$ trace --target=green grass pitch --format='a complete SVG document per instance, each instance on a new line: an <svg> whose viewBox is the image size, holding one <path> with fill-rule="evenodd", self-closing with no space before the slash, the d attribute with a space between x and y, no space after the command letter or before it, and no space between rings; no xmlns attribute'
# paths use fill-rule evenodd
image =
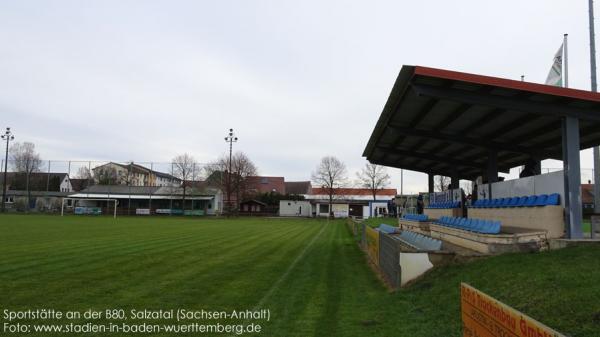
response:
<svg viewBox="0 0 600 337"><path fill-rule="evenodd" d="M261 322L264 331L259 336L378 336L445 337L460 336L459 283L464 281L566 334L577 336L600 336L600 247L584 247L540 254L511 254L463 265L441 268L429 274L418 284L394 293L388 292L375 276L342 221L248 218L231 219L160 217L96 217L20 215L0 215L0 309L52 308L62 310L76 310L117 308L243 310L259 307L271 310L270 322Z"/></svg>

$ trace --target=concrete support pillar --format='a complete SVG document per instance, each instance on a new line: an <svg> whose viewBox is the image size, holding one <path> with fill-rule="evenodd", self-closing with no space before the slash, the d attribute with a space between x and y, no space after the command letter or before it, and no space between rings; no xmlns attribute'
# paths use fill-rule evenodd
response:
<svg viewBox="0 0 600 337"><path fill-rule="evenodd" d="M488 156L487 176L488 190L488 198L491 199L493 198L492 193L492 183L494 183L498 181L498 177L497 156L497 151L493 150L490 150Z"/></svg>
<svg viewBox="0 0 600 337"><path fill-rule="evenodd" d="M594 165L594 193L595 213L600 215L600 147L594 147L593 151Z"/></svg>
<svg viewBox="0 0 600 337"><path fill-rule="evenodd" d="M573 117L565 117L562 122L563 154L564 186L565 221L566 227L567 237L573 239L582 238L582 213L581 188L580 151L579 119Z"/></svg>
<svg viewBox="0 0 600 337"><path fill-rule="evenodd" d="M457 169L454 169L452 173L451 180L450 189L455 189L459 188L459 184L460 180Z"/></svg>
<svg viewBox="0 0 600 337"><path fill-rule="evenodd" d="M434 191L434 177L435 175L430 173L429 175L428 173L428 191L429 193L433 193Z"/></svg>
<svg viewBox="0 0 600 337"><path fill-rule="evenodd" d="M534 175L540 175L541 173L541 160L535 159L534 158L535 163L534 168Z"/></svg>

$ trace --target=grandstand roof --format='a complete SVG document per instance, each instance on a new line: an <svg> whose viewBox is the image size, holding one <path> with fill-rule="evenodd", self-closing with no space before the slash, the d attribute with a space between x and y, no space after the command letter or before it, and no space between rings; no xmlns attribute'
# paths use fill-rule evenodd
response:
<svg viewBox="0 0 600 337"><path fill-rule="evenodd" d="M473 179L484 172L490 153L497 153L497 163L499 171L506 172L511 168L525 164L532 159L562 159L561 119L566 116L579 117L580 129L580 147L584 149L600 144L600 94L586 91L418 66L403 66L363 154L372 163L451 177L456 170L460 179Z"/></svg>

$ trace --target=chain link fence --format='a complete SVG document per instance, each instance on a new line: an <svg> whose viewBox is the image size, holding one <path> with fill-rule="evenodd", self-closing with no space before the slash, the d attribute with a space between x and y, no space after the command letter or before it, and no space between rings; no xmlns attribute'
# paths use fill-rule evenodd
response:
<svg viewBox="0 0 600 337"><path fill-rule="evenodd" d="M584 184L595 184L594 177L594 169L592 168L582 168L581 171L581 183ZM564 169L561 168L543 168L542 170L542 174L543 174L560 171Z"/></svg>
<svg viewBox="0 0 600 337"><path fill-rule="evenodd" d="M6 166L8 175L6 183L14 189L25 189L26 184L31 190L51 192L68 192L80 190L92 184L136 186L180 186L182 175L178 164L173 162L99 161L59 160L48 160L27 164L23 170L23 164L19 165L9 159ZM200 181L206 179L208 170L213 165L206 163L192 163L185 175L186 181ZM71 189L62 182L65 174L73 183ZM4 173L5 163L2 159L0 168ZM0 175L0 184L3 184L3 177Z"/></svg>
<svg viewBox="0 0 600 337"><path fill-rule="evenodd" d="M149 209L152 213L165 209L180 209L184 212L197 211L207 204L213 208L212 203L198 199L203 196L205 187L202 182L206 179L208 174L215 171L212 164L196 163L185 165L185 173L182 172L184 165L176 162L158 162L55 160L18 162L1 160L0 186L7 192L2 205L13 210L21 211L60 212L64 208L61 199L79 193L87 193L87 198L94 194L106 196L106 199L127 196L126 200L120 200L117 214L135 214L137 209ZM168 195L169 202L162 201L154 194ZM185 178L185 197L177 198L183 192L182 178ZM109 205L101 203L100 207L107 208L103 212L108 212ZM144 196L148 197L143 200L137 200ZM69 203L69 210L74 211Z"/></svg>

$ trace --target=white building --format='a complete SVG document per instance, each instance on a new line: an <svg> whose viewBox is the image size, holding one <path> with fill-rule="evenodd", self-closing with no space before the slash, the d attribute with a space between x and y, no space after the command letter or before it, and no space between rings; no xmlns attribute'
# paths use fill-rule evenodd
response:
<svg viewBox="0 0 600 337"><path fill-rule="evenodd" d="M288 200L281 200L279 206L279 216L291 216L304 217L308 217L312 216L312 206L310 201L300 200L302 201Z"/></svg>
<svg viewBox="0 0 600 337"><path fill-rule="evenodd" d="M361 188L345 188L335 189L331 210L329 208L329 200L328 189L324 188L318 188L312 187L312 194L304 195L305 199L311 203L313 207L313 216L327 216L331 213L337 218L342 218L352 216L366 218L385 214L389 214L394 211L390 208L390 202L394 199L397 194L397 189L381 189L377 191L374 199L371 189Z"/></svg>

